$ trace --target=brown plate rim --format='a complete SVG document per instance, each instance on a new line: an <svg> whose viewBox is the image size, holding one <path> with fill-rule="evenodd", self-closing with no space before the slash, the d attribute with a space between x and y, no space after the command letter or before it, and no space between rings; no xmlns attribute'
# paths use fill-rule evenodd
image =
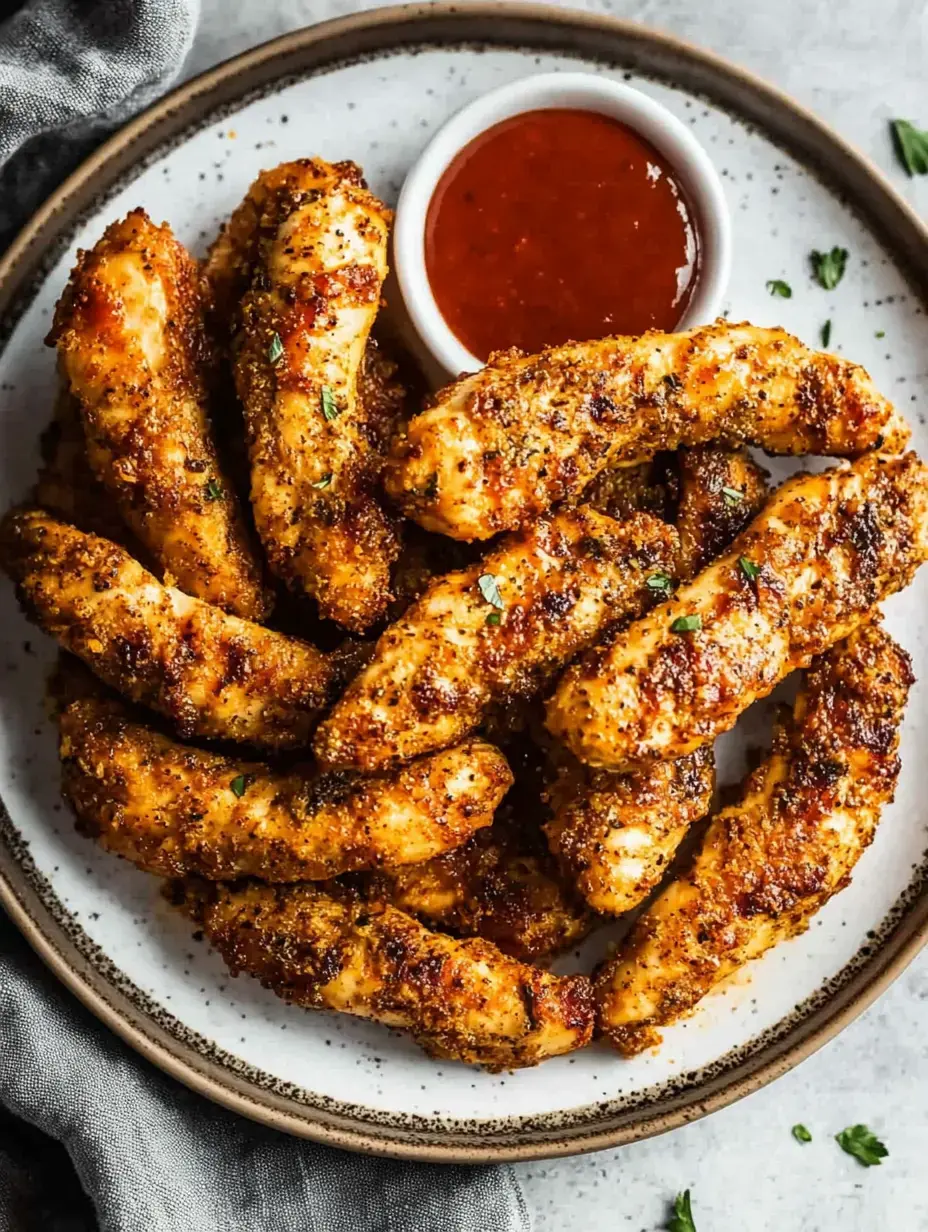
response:
<svg viewBox="0 0 928 1232"><path fill-rule="evenodd" d="M65 231L74 227L84 211L145 158L225 106L240 106L251 93L331 65L416 46L479 44L560 51L634 68L710 97L756 125L823 177L860 212L893 252L920 299L928 302L928 229L877 168L804 107L754 75L684 41L617 18L513 0L476 3L399 5L356 14L289 33L225 62L172 91L105 142L45 201L0 261L0 319L15 318ZM883 940L851 963L852 974L791 1016L795 1024L734 1062L713 1067L698 1080L664 1094L655 1107L637 1106L623 1112L604 1104L586 1106L572 1122L561 1113L514 1119L493 1127L477 1120L450 1130L445 1122L407 1120L405 1127L378 1110L297 1102L284 1091L257 1087L244 1070L237 1074L223 1058L210 1059L146 1012L104 972L89 940L51 914L25 846L10 842L10 817L0 804L0 902L43 961L93 1013L147 1059L205 1097L273 1128L362 1152L435 1162L477 1163L531 1160L599 1150L662 1133L712 1112L762 1087L812 1054L862 1012L900 974L928 940L928 899L917 876L882 930Z"/></svg>

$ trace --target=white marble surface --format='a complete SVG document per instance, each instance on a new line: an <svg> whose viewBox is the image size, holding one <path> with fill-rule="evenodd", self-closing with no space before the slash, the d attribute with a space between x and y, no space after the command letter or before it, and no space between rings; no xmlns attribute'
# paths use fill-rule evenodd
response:
<svg viewBox="0 0 928 1232"><path fill-rule="evenodd" d="M833 1232L918 1232L928 1228L928 1131L925 1091L928 1080L928 952L924 954L881 1000L832 1043L777 1083L724 1111L659 1139L578 1159L519 1166L537 1232L650 1232L663 1226L673 1193L690 1186L699 1232ZM901 115L928 124L925 66L928 56L928 6L920 0L849 0L839 7L806 0L757 0L752 6L719 0L710 5L681 0L594 0L580 7L632 18L690 39L758 72L806 103L878 163L924 215L928 212L928 177L912 183L896 166L887 132L887 119ZM202 26L185 71L188 76L259 42L290 29L369 6L346 0L203 0ZM831 1135L856 1121L867 1121L887 1143L890 1153L882 1167L866 1170L840 1151ZM815 1135L811 1145L798 1146L788 1131L801 1120Z"/></svg>

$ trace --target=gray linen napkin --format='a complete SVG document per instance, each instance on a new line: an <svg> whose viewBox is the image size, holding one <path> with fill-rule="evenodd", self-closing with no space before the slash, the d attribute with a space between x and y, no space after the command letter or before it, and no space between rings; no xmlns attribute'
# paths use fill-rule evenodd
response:
<svg viewBox="0 0 928 1232"><path fill-rule="evenodd" d="M107 1232L444 1232L528 1232L531 1222L511 1170L412 1165L351 1155L265 1130L210 1104L152 1068L97 1022L52 978L0 911L0 1231L9 1232L86 1232L98 1225ZM193 38L199 0L33 0L0 26L0 246L53 187L107 131L151 100L176 75Z"/></svg>

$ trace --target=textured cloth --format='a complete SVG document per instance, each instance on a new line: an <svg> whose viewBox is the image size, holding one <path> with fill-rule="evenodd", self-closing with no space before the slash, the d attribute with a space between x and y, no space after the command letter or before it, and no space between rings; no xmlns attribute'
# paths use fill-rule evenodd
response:
<svg viewBox="0 0 928 1232"><path fill-rule="evenodd" d="M49 974L0 911L0 1232L231 1232L528 1232L530 1221L511 1170L406 1164L351 1155L263 1129L205 1101L154 1069L107 1031ZM199 0L33 0L0 26L0 248L55 185L105 133L153 99L178 72L194 34Z"/></svg>

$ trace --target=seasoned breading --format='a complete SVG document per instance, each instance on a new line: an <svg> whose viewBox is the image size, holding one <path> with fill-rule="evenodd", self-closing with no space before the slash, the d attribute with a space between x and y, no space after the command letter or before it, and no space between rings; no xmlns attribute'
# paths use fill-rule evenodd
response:
<svg viewBox="0 0 928 1232"><path fill-rule="evenodd" d="M635 774L619 774L577 766L563 772L548 795L556 815L544 828L550 848L589 906L602 915L619 915L637 906L658 885L691 825L709 812L714 788L714 759L711 750L703 748L675 761L663 762Z"/></svg>
<svg viewBox="0 0 928 1232"><path fill-rule="evenodd" d="M363 896L382 900L422 920L431 927L460 936L479 936L494 943L505 953L527 961L550 957L578 943L592 928L593 919L539 843L536 824L534 842L528 825L517 824L505 804L491 827L479 831L463 845L427 862L382 870L359 878L358 887Z"/></svg>
<svg viewBox="0 0 928 1232"><path fill-rule="evenodd" d="M240 616L261 621L268 613L272 602L262 583L261 568L250 548L235 493L221 472L209 421L207 376L211 362L204 324L204 306L199 267L166 225L156 226L141 209L110 226L93 249L81 253L57 308L49 343L57 345L60 362L81 408L91 468L115 498L123 519L161 567L166 582Z"/></svg>
<svg viewBox="0 0 928 1232"><path fill-rule="evenodd" d="M668 521L673 519L671 511L675 503L677 482L673 464L676 454L660 454L655 459L636 464L609 466L600 472L582 493L579 502L619 521L625 520L636 512L647 512Z"/></svg>
<svg viewBox="0 0 928 1232"><path fill-rule="evenodd" d="M643 915L619 955L602 966L596 980L599 1029L622 1054L631 1055L660 1042L659 1028L690 1012L707 993L744 964L779 942L805 930L816 911L849 881L853 867L872 838L883 806L892 799L898 773L898 731L912 677L909 658L878 625L867 625L813 663L790 718L778 728L771 755L747 780L740 803L721 812L713 821L689 872L669 885Z"/></svg>
<svg viewBox="0 0 928 1232"><path fill-rule="evenodd" d="M478 939L458 940L430 931L408 915L388 905L362 900L349 892L310 886L273 887L254 882L231 886L189 881L173 886L174 898L195 920L234 973L250 973L284 999L315 1009L332 1009L382 1022L410 1033L431 1056L462 1061L494 1071L529 1066L587 1045L593 1029L590 981L583 975L555 977L504 955L491 943Z"/></svg>
<svg viewBox="0 0 928 1232"><path fill-rule="evenodd" d="M678 450L679 492L675 523L680 539L680 552L676 573L680 581L690 581L725 550L763 507L769 495L766 472L744 450L708 445Z"/></svg>
<svg viewBox="0 0 928 1232"><path fill-rule="evenodd" d="M368 191L355 164L306 159L282 165L261 175L212 253L213 283L220 301L241 283L241 270L250 271L235 348L236 385L244 407L251 468L251 494L256 523L272 569L291 586L316 598L322 615L359 632L383 615L390 596L389 571L399 549L394 519L379 504L375 490L383 464L383 427L363 419L357 382L387 269L386 258L390 211Z"/></svg>
<svg viewBox="0 0 928 1232"><path fill-rule="evenodd" d="M543 687L576 653L594 643L609 623L642 610L650 595L647 577L671 567L676 543L674 531L649 515L637 515L623 525L584 507L541 518L531 530L509 538L474 566L431 582L425 593L381 636L373 659L354 681L318 731L314 748L323 764L374 771L459 740L479 725L492 702L533 694Z"/></svg>
<svg viewBox="0 0 928 1232"><path fill-rule="evenodd" d="M136 720L118 700L92 697L70 703L59 716L64 795L73 806L83 829L107 849L162 877L194 874L221 881L248 875L271 881L322 880L360 869L428 860L466 841L479 828L491 824L495 808L513 780L504 758L494 747L476 739L415 762L385 779L364 779L344 774L280 773L261 763L244 761L178 744Z"/></svg>
<svg viewBox="0 0 928 1232"><path fill-rule="evenodd" d="M819 474L797 476L783 485L725 555L664 603L566 671L547 709L547 727L586 763L622 771L684 755L726 731L755 699L766 696L785 676L853 631L884 598L905 586L928 555L928 468L913 453L893 458L873 455Z"/></svg>
<svg viewBox="0 0 928 1232"><path fill-rule="evenodd" d="M88 665L96 675L129 698L168 716L182 735L233 739L270 749L304 748L323 709L340 684L341 659L326 656L312 646L229 614L162 584L118 545L70 526L39 509L11 511L0 525L0 564L14 581L26 615Z"/></svg>
<svg viewBox="0 0 928 1232"><path fill-rule="evenodd" d="M861 367L828 353L813 352L782 330L721 322L677 334L647 333L638 338L619 337L553 348L534 356L499 354L484 369L449 386L395 439L385 476L387 490L405 512L424 527L461 539L482 539L526 524L554 503L582 491L609 463L643 461L660 450L714 441L728 445L753 444L773 453L854 456L878 447L889 454L903 449L909 436L908 427Z"/></svg>

